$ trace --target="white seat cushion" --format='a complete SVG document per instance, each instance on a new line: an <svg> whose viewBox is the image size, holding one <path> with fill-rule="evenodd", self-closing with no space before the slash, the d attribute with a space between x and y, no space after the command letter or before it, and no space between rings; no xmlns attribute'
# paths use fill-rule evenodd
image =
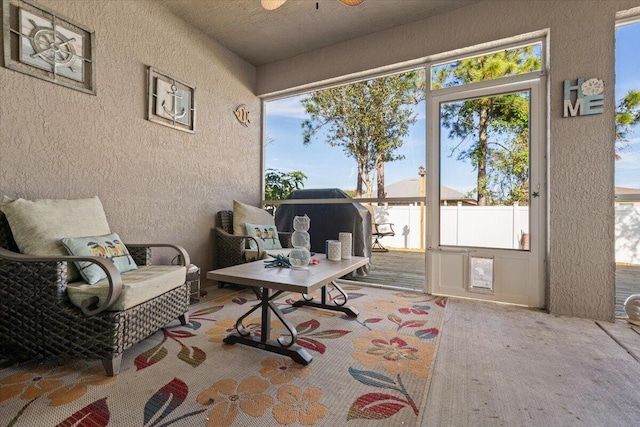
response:
<svg viewBox="0 0 640 427"><path fill-rule="evenodd" d="M173 265L154 265L150 266L142 266L135 270L122 273L122 291L120 297L108 310L113 311L125 310L152 299L184 284L186 279L186 267ZM79 307L84 299L91 296L98 296L101 301L105 299L109 288L108 279L103 279L92 285L85 282L74 282L68 284L67 291L72 303Z"/></svg>

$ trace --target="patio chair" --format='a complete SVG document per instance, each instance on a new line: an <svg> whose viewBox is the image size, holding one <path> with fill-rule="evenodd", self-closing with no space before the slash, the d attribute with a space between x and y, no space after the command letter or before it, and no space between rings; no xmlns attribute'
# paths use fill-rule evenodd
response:
<svg viewBox="0 0 640 427"><path fill-rule="evenodd" d="M373 222L372 225L372 234L373 240L372 247L372 251L381 252L388 252L388 250L381 244L379 240L387 236L395 236L395 232L392 223L377 223Z"/></svg>
<svg viewBox="0 0 640 427"><path fill-rule="evenodd" d="M17 361L39 357L101 359L107 375L114 376L119 372L122 355L125 350L148 337L173 320L178 318L184 326L188 321L189 301L189 287L185 279L190 257L183 248L169 244L129 244L122 246L128 253L119 252L114 256L123 257L130 256L137 267L121 274L117 262L99 256L42 254L38 249L30 255L20 251L18 241L22 247L47 240L42 233L43 228L55 232L61 231L82 240L99 216L104 220L94 235L100 238L108 227L99 199L64 200L66 206L84 205L82 209L64 211L61 216L49 211L39 219L46 225L38 229L39 237L30 243L24 241L24 234L16 231L21 228L15 210L11 215L3 202L0 217L0 356ZM106 277L93 284L73 278L71 265L77 262L88 262L82 269L97 267ZM165 247L177 252L182 265L151 265L151 247ZM64 251L59 239L52 238L53 249ZM99 247L103 252L118 249L107 245ZM74 234L72 229L77 224L80 229ZM21 224L34 225L26 221ZM38 209L42 210L43 202Z"/></svg>
<svg viewBox="0 0 640 427"><path fill-rule="evenodd" d="M255 236L251 236L246 233L240 233L241 227L236 229L237 233L234 233L234 211L230 210L224 210L217 213L217 223L215 229L215 239L216 249L215 268L219 269L265 258L268 253L282 253L287 248L291 247L290 243L291 233L277 231L280 246L285 249L275 250L265 250L262 239ZM267 211L262 210L261 218L249 219L253 223L269 222L273 223L273 219ZM219 283L219 287L223 287L224 283Z"/></svg>
<svg viewBox="0 0 640 427"><path fill-rule="evenodd" d="M365 206L370 213L371 217L371 252L388 252L388 250L380 243L380 239L387 236L395 236L395 232L393 228L394 223L384 222L378 222L384 218L380 217L376 218L376 214L374 208L370 203Z"/></svg>

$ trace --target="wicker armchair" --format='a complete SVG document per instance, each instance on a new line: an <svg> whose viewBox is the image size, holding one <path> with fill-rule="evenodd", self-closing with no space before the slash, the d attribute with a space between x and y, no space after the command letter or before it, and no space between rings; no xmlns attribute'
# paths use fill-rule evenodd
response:
<svg viewBox="0 0 640 427"><path fill-rule="evenodd" d="M119 297L122 285L122 276L111 262L99 257L56 256L52 257L25 255L20 253L4 214L0 211L0 355L13 360L26 360L34 357L101 359L107 375L114 376L119 372L122 354L126 349L143 340L174 319L179 319L183 325L188 322L189 294L185 272L185 284L147 301L125 310L113 311L108 310ZM83 301L81 308L71 303L66 291L67 285L67 263L74 261L90 261L100 266L106 273L109 280L109 296L101 302L97 297L90 297ZM189 256L180 246L161 244L128 244L127 248L137 265L150 265L151 247L158 246L171 247L179 253L182 265L189 266Z"/></svg>
<svg viewBox="0 0 640 427"><path fill-rule="evenodd" d="M250 236L233 234L233 211L229 210L219 211L217 215L217 225L215 229L216 249L216 258L215 263L216 269L232 266L263 258L265 253L261 240ZM280 242L283 248L290 248L291 233L279 232L278 234ZM250 240L254 242L258 248L257 252L257 256L247 256Z"/></svg>

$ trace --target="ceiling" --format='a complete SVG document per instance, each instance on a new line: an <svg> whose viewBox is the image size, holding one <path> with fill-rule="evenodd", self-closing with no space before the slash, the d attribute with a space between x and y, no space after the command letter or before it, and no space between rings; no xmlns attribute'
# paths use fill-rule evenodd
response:
<svg viewBox="0 0 640 427"><path fill-rule="evenodd" d="M355 7L346 6L338 0L287 0L285 4L276 10L268 11L262 8L259 0L155 0L185 21L206 34L253 65L257 66L288 58L348 40L453 10L481 0L367 0Z"/></svg>

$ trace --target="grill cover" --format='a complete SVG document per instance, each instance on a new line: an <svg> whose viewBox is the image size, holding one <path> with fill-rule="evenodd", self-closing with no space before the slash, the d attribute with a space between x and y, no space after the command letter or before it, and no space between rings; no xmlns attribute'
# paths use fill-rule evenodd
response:
<svg viewBox="0 0 640 427"><path fill-rule="evenodd" d="M312 252L325 253L325 240L337 240L340 232L352 232L353 255L371 257L371 214L367 208L354 200L352 203L340 204L312 204L280 205L275 211L275 223L278 230L285 231L293 231L293 217L306 215L311 219L309 232ZM352 198L343 191L335 188L327 189L314 189L294 190L286 199L329 199L333 198L346 199ZM369 263L356 271L351 275L366 275L369 270Z"/></svg>

